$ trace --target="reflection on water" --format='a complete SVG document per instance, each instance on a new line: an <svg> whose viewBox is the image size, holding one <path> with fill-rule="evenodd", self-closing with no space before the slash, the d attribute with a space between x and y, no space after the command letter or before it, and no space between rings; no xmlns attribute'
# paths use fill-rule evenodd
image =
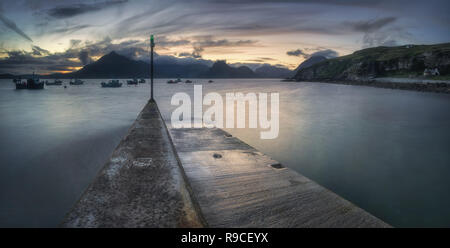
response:
<svg viewBox="0 0 450 248"><path fill-rule="evenodd" d="M0 81L0 114L2 118L0 124L0 157L2 161L0 168L0 226L56 226L91 181L130 126L146 102L144 88L125 87L118 91L114 89L101 89L98 85L70 86L66 89L59 86L50 86L41 91L15 90L9 81Z"/></svg>
<svg viewBox="0 0 450 248"><path fill-rule="evenodd" d="M277 80L235 80L217 79L213 84L203 82L204 94L213 91L221 93L237 91L244 92L280 92L280 133L278 138L273 140L259 140L260 129L232 129L228 131L293 169L298 171L395 226L450 226L450 201L447 196L450 191L450 156L448 152L450 145L450 95L340 85L303 83L282 83ZM148 98L149 84L115 89L103 89L99 87L100 80L88 80L87 85L68 87L48 87L43 91L14 91L12 83L0 81L0 140L2 164L0 168L0 226L55 226L92 179L134 120ZM165 119L170 121L170 98L174 92L186 92L192 95L193 84L166 85L164 80L156 80L156 99Z"/></svg>

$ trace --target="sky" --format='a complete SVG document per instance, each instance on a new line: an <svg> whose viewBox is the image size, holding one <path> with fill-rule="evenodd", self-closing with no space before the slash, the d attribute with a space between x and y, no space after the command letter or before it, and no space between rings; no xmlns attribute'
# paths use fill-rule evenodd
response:
<svg viewBox="0 0 450 248"><path fill-rule="evenodd" d="M247 65L253 68L266 64L294 69L304 60L316 54L333 57L349 54L359 49L383 45L388 46L411 44L430 44L450 42L450 0L428 0L424 1L406 0L256 0L107 0L90 1L44 0L0 0L0 73L28 73L32 70L42 74L57 72L67 73L76 70L113 50L134 59L148 60L149 34L155 34L157 60L175 63L202 63L210 65L217 60L224 60L235 65Z"/></svg>

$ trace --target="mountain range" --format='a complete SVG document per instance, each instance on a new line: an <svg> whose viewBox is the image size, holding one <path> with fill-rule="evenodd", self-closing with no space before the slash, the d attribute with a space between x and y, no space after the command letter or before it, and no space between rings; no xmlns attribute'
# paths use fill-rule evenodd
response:
<svg viewBox="0 0 450 248"><path fill-rule="evenodd" d="M246 66L233 67L222 60L217 61L210 67L200 62L196 62L180 64L168 61L160 61L156 60L154 66L155 78L247 78L277 78L292 77L292 71L286 68L269 65L264 65L258 68L254 71ZM150 66L147 62L139 60L134 60L112 51L96 61L86 65L79 70L69 73L58 73L47 75L42 75L41 78L134 78L147 78L150 74ZM8 74L0 75L0 77L10 78L15 76ZM20 75L25 78L28 75Z"/></svg>
<svg viewBox="0 0 450 248"><path fill-rule="evenodd" d="M230 66L224 61L219 60L213 64L211 68L210 68L199 77L218 78L253 78L258 77L256 73L246 66L242 66L235 68Z"/></svg>
<svg viewBox="0 0 450 248"><path fill-rule="evenodd" d="M391 47L377 47L360 50L349 55L328 59L323 56L314 56L309 58L302 63L293 71L280 67L269 65L263 65L253 70L246 66L233 67L222 60L217 61L210 67L203 63L195 61L188 63L178 63L168 60L155 60L154 68L155 78L288 78L292 78L298 81L311 80L315 81L346 80L355 81L378 77L409 77L422 76L425 69L438 69L440 75L446 77L450 76L450 43L431 45L410 45ZM149 77L149 63L141 60L134 60L113 51L105 55L96 61L86 65L78 71L63 74L59 73L40 76L44 78L135 78ZM1 74L0 78L12 78L16 76L9 74ZM21 75L22 78L29 75Z"/></svg>

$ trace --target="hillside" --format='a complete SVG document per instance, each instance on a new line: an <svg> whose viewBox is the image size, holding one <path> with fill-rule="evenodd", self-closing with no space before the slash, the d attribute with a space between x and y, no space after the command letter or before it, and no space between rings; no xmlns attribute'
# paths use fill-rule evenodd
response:
<svg viewBox="0 0 450 248"><path fill-rule="evenodd" d="M296 74L299 70L304 69L313 66L313 65L323 61L327 60L327 58L323 56L314 56L309 58L300 64L294 71Z"/></svg>
<svg viewBox="0 0 450 248"><path fill-rule="evenodd" d="M305 80L347 80L354 81L377 77L400 77L421 76L426 68L438 68L441 75L445 76L450 74L450 42L445 44L429 45L410 45L394 47L378 47L365 49L357 51L349 55L326 60L309 67L300 69L295 76L295 79L300 81Z"/></svg>

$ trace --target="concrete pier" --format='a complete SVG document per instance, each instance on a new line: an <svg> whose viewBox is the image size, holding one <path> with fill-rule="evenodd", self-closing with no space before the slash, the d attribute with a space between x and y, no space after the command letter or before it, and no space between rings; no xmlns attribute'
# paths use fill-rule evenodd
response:
<svg viewBox="0 0 450 248"><path fill-rule="evenodd" d="M126 136L122 140L98 175L63 221L61 227L199 227L203 226L192 203L181 171L168 135L167 130L155 102L149 102L142 111Z"/></svg>
<svg viewBox="0 0 450 248"><path fill-rule="evenodd" d="M276 161L220 129L205 129L170 129L171 136L189 183L192 194L199 206L203 217L208 226L213 227L389 227L387 224L339 196Z"/></svg>
<svg viewBox="0 0 450 248"><path fill-rule="evenodd" d="M122 141L96 179L69 213L61 226L68 227L262 227L388 227L390 226L346 200L296 172L286 167L238 139L219 129L167 129L155 103L148 103L141 113L128 134Z"/></svg>

